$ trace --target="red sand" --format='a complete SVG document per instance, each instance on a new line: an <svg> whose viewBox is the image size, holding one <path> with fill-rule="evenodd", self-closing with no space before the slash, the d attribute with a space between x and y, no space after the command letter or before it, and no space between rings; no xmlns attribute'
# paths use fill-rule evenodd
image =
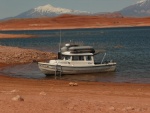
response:
<svg viewBox="0 0 150 113"><path fill-rule="evenodd" d="M4 76L0 75L0 113L42 113L97 113L150 113L150 84L137 84L115 83L103 83L83 82L78 82L78 86L69 86L69 81L57 80L35 80L16 78ZM11 99L17 95L20 95L25 101L14 101Z"/></svg>

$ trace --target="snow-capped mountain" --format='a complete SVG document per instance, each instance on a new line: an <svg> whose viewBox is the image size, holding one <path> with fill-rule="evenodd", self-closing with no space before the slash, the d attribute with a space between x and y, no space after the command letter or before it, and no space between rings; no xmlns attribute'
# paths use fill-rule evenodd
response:
<svg viewBox="0 0 150 113"><path fill-rule="evenodd" d="M15 18L30 18L45 17L52 17L64 14L79 14L77 15L82 14L90 14L90 12L75 10L68 9L64 8L55 7L49 4L48 5L40 6L29 10L16 16Z"/></svg>
<svg viewBox="0 0 150 113"><path fill-rule="evenodd" d="M150 0L141 0L139 1L135 4L127 7L125 8L120 11L123 16L138 17L149 17L150 15Z"/></svg>

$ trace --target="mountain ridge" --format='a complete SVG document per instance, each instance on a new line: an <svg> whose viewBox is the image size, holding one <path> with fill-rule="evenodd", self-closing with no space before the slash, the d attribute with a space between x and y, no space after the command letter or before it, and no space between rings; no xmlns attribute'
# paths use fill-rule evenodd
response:
<svg viewBox="0 0 150 113"><path fill-rule="evenodd" d="M82 14L87 15L92 13L85 11L83 11L75 10L63 8L55 7L50 4L46 4L48 5L39 6L35 8L33 8L16 16L13 18L31 18L46 17L54 17L64 14L73 14L78 15Z"/></svg>
<svg viewBox="0 0 150 113"><path fill-rule="evenodd" d="M142 0L140 1L139 1L135 4L129 6L121 10L120 13L125 16L132 17L149 17L150 15L150 0Z"/></svg>
<svg viewBox="0 0 150 113"><path fill-rule="evenodd" d="M141 0L139 1L135 4L134 4L122 9L122 10L114 12L101 12L93 13L85 11L74 10L65 8L57 7L54 6L50 4L48 4L41 6L36 7L19 14L19 15L12 17L8 17L0 20L3 21L1 20L6 20L18 18L33 18L50 17L54 17L66 14L77 15L87 15L91 16L95 15L97 16L114 17L150 17L150 0ZM118 13L117 15L115 14Z"/></svg>

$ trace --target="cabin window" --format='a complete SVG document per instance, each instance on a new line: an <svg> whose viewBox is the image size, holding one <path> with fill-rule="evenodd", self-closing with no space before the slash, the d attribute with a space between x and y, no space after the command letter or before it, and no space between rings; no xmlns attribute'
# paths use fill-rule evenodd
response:
<svg viewBox="0 0 150 113"><path fill-rule="evenodd" d="M62 60L65 60L65 56L63 54L61 57Z"/></svg>
<svg viewBox="0 0 150 113"><path fill-rule="evenodd" d="M80 60L78 61L84 61L84 56L72 56L72 60L76 61Z"/></svg>
<svg viewBox="0 0 150 113"><path fill-rule="evenodd" d="M70 56L66 56L62 55L61 59L64 60L70 60Z"/></svg>
<svg viewBox="0 0 150 113"><path fill-rule="evenodd" d="M65 60L70 60L70 56L65 56Z"/></svg>
<svg viewBox="0 0 150 113"><path fill-rule="evenodd" d="M84 60L84 56L79 56L79 60L83 60L82 61Z"/></svg>
<svg viewBox="0 0 150 113"><path fill-rule="evenodd" d="M79 56L72 56L72 60L77 61L75 60L79 60Z"/></svg>
<svg viewBox="0 0 150 113"><path fill-rule="evenodd" d="M86 56L86 61L91 61L92 60L91 56Z"/></svg>

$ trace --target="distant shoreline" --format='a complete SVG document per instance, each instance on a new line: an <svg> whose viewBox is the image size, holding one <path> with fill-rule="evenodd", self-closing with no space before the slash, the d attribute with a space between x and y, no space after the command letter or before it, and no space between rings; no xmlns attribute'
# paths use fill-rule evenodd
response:
<svg viewBox="0 0 150 113"><path fill-rule="evenodd" d="M32 35L18 34L6 34L0 33L0 39L6 38L4 39L9 38L33 38L38 37L36 35Z"/></svg>
<svg viewBox="0 0 150 113"><path fill-rule="evenodd" d="M34 31L49 30L68 30L83 29L102 29L117 28L127 28L138 27L136 28L143 27L150 27L150 25L135 25L137 26L133 25L135 26L131 25L122 25L118 26L108 26L94 27L64 27L50 28L44 28L40 29L38 28L30 29L32 28L20 29L22 28L18 29L1 29L0 31ZM24 35L20 34L23 36L27 36L28 35ZM33 37L35 36L33 35L29 35ZM2 33L0 33L0 34L4 34Z"/></svg>
<svg viewBox="0 0 150 113"><path fill-rule="evenodd" d="M150 17L142 18L124 17L114 17L96 16L91 16L83 15L85 16L73 15L63 15L61 16L50 18L51 17L37 18L17 19L13 19L4 21L0 21L0 31L13 31L36 30L58 30L63 29L67 30L74 29L82 29L107 28L117 28L136 27L149 27L150 25Z"/></svg>
<svg viewBox="0 0 150 113"><path fill-rule="evenodd" d="M1 31L5 31L3 32L7 31L5 32L10 31L34 31L49 30L69 30L84 29L105 29L116 28L120 29L118 28L133 28L134 27L138 28L143 27L150 27L149 25L145 26L125 26L121 25L123 26L110 26L96 27L79 27L81 28L75 27L69 27L71 28L68 27L64 28L66 27L62 28L55 28L47 29L49 28L43 29L45 28L41 29L10 29L0 30ZM5 37L5 39L10 38L37 38L38 36L37 35L33 35L21 34L10 34L0 33L0 39L4 39Z"/></svg>

